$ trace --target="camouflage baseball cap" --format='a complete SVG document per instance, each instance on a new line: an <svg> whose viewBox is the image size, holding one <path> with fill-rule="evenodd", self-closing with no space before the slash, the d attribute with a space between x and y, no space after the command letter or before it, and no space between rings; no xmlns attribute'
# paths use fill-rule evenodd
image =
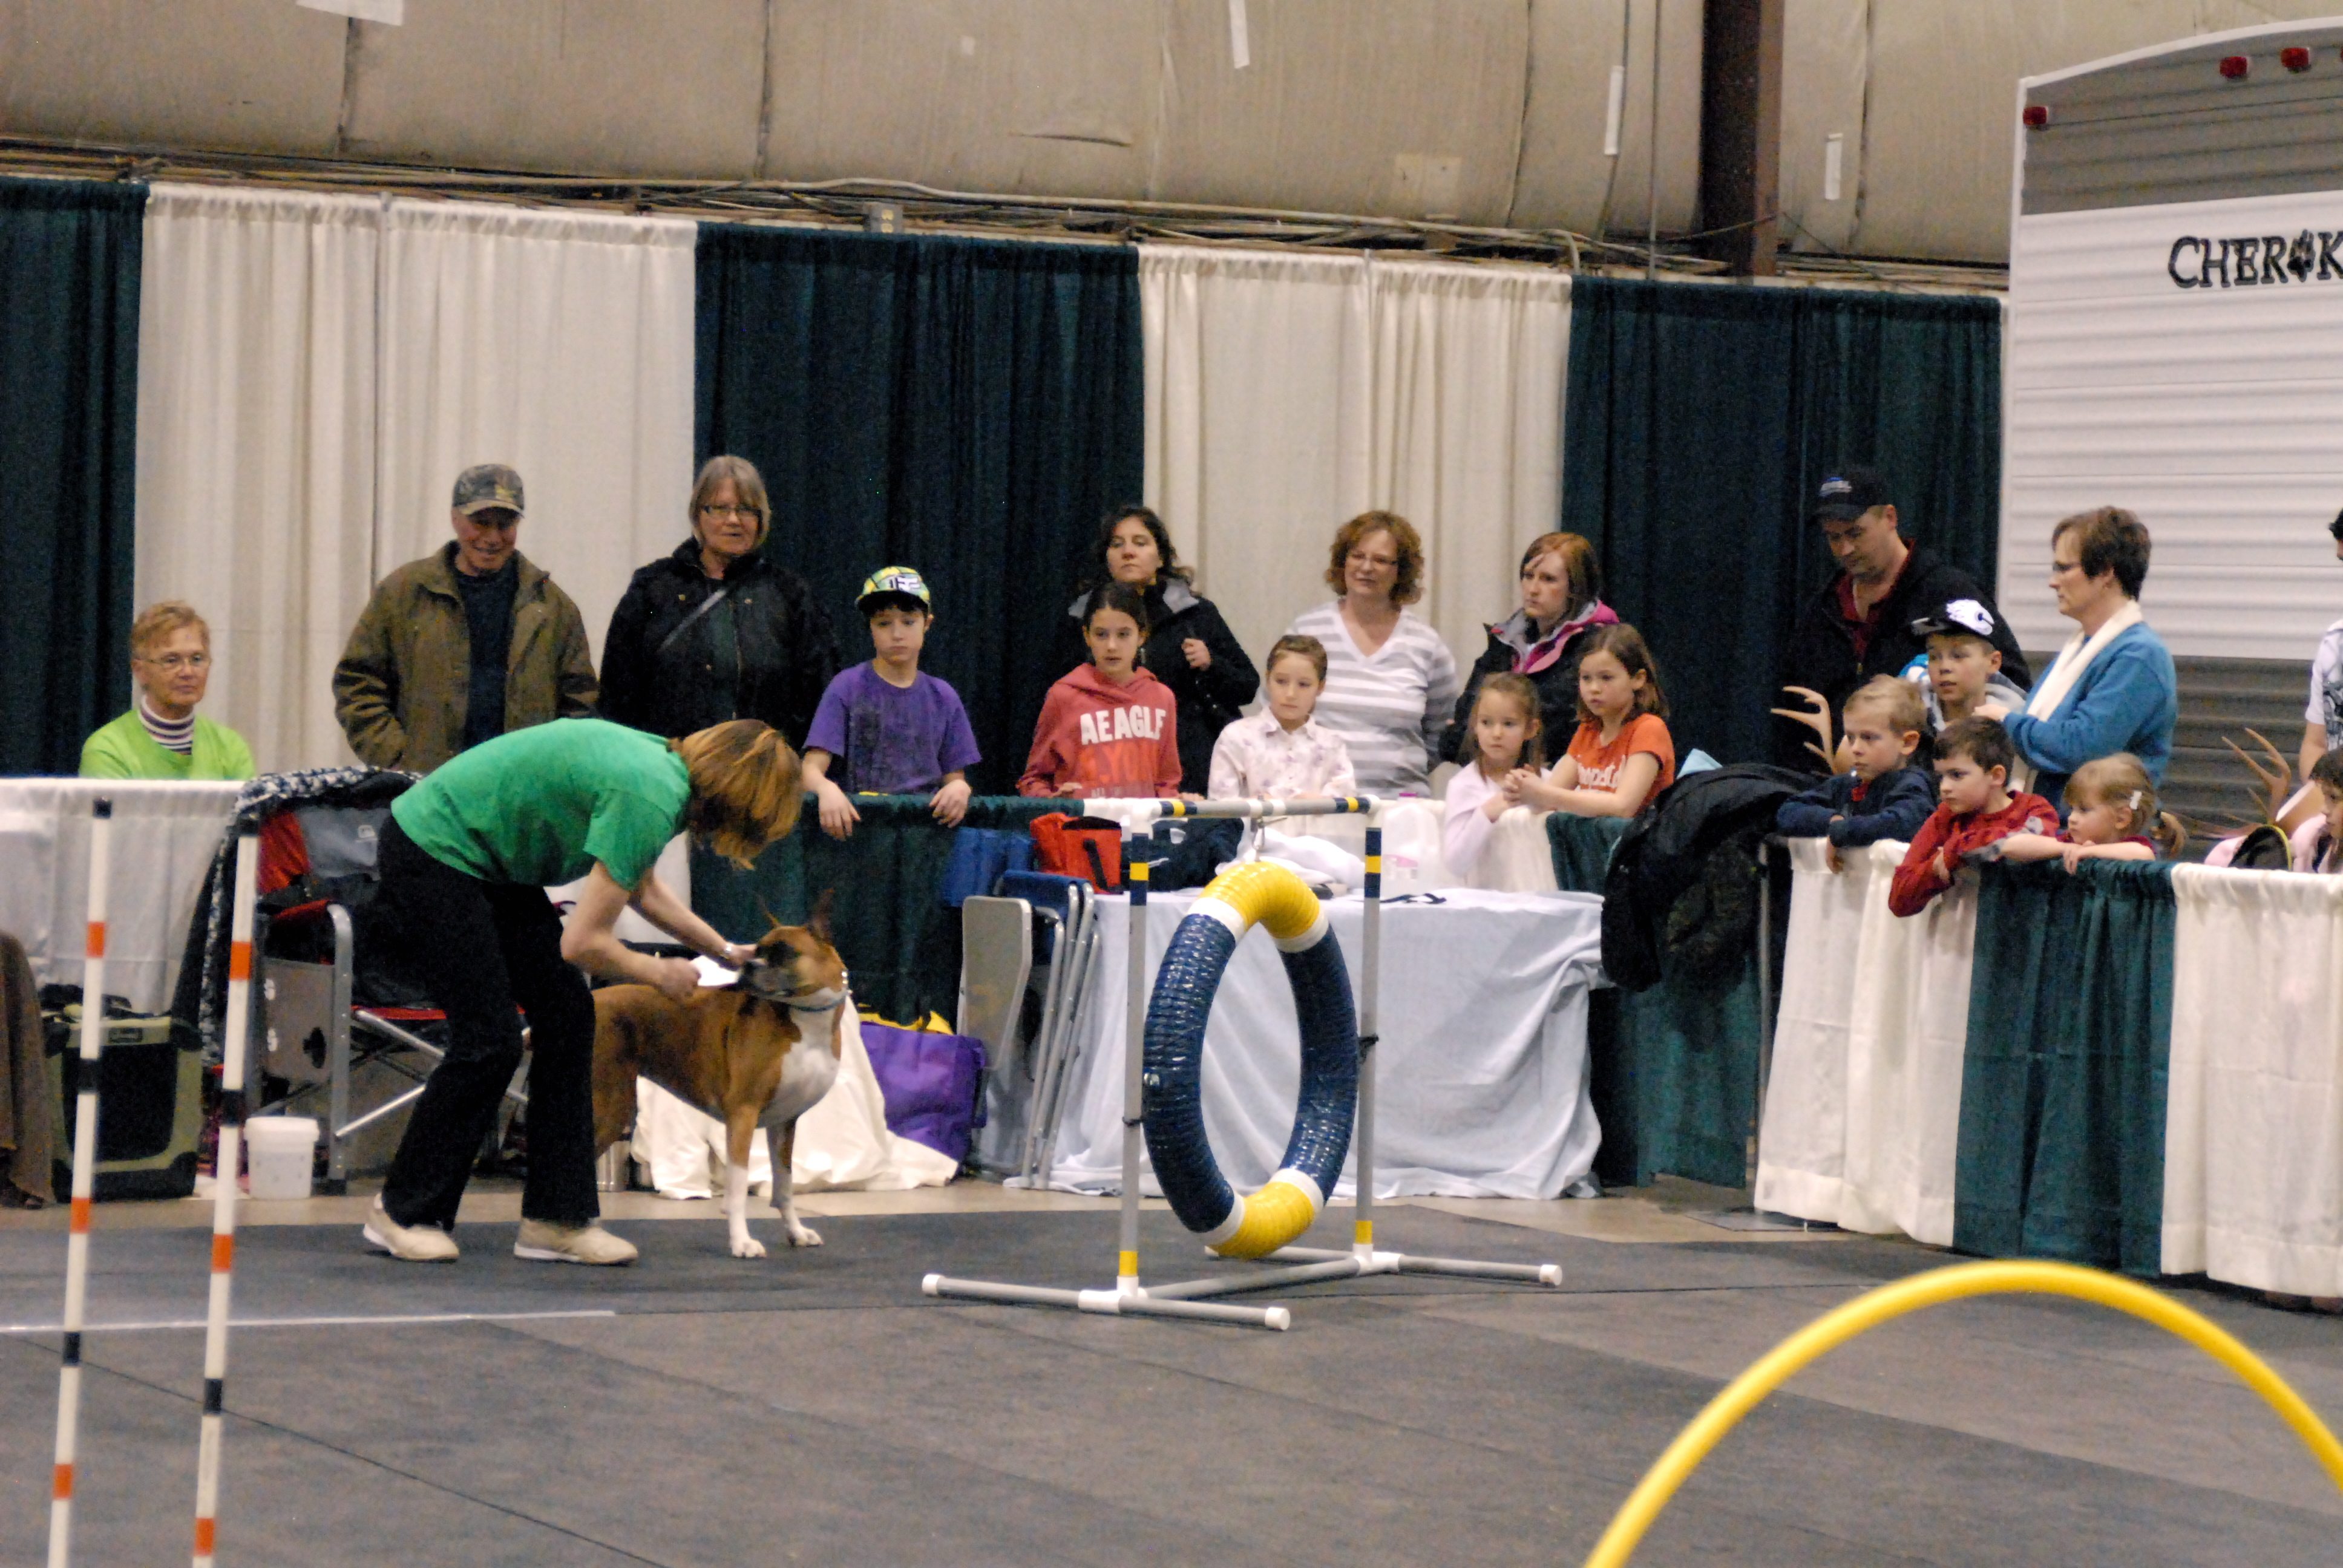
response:
<svg viewBox="0 0 2343 1568"><path fill-rule="evenodd" d="M524 511L522 479L512 467L499 464L480 464L466 469L456 481L452 503L454 509L468 516L491 508L510 510L519 517Z"/></svg>
<svg viewBox="0 0 2343 1568"><path fill-rule="evenodd" d="M930 592L917 570L907 567L890 566L881 568L866 578L858 596L857 607L867 614L873 610L872 600L897 598L913 600L922 607L931 607Z"/></svg>

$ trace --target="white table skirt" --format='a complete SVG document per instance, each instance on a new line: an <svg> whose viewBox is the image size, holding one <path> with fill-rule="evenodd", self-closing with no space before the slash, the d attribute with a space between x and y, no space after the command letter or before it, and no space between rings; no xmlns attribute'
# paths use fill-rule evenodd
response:
<svg viewBox="0 0 2343 1568"><path fill-rule="evenodd" d="M2167 1273L2199 1273L2251 1288L2318 1297L2343 1297L2343 877L2175 867L2175 965L2167 1101L2162 1267Z"/></svg>
<svg viewBox="0 0 2343 1568"><path fill-rule="evenodd" d="M1376 1194L1554 1198L1591 1170L1600 1133L1587 1094L1587 991L1599 977L1601 900L1588 895L1455 891L1441 905L1390 905L1383 910L1376 1155ZM1202 1082L1204 1123L1223 1175L1242 1191L1261 1185L1275 1169L1290 1135L1299 1084L1298 1029L1290 988L1271 939L1254 930L1233 955L1208 1023ZM1099 960L1057 1147L1055 1185L1092 1191L1120 1190L1129 903L1119 896L1101 899ZM1326 906L1357 988L1363 901L1354 895ZM1150 952L1158 960L1195 893L1161 895L1149 902Z"/></svg>
<svg viewBox="0 0 2343 1568"><path fill-rule="evenodd" d="M1907 847L1892 840L1845 855L1843 873L1828 870L1823 840L1792 841L1793 895L1774 1052L1760 1140L1756 1207L1869 1233L1902 1232L1928 1244L1949 1245L1953 1238L1956 1158L1977 905L1974 875L1966 875L1919 916L1898 918L1887 907L1888 884Z"/></svg>
<svg viewBox="0 0 2343 1568"><path fill-rule="evenodd" d="M0 778L0 928L24 941L37 982L81 984L84 965L91 804L101 794L113 801L106 989L145 1011L168 1007L200 889L233 812L241 783Z"/></svg>

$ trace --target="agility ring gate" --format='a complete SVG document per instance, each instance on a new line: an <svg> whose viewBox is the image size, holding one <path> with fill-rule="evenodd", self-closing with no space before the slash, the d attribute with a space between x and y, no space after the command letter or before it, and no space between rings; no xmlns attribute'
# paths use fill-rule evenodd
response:
<svg viewBox="0 0 2343 1568"><path fill-rule="evenodd" d="M1559 1287L1561 1267L1426 1257L1378 1250L1374 1243L1373 1177L1376 1027L1382 904L1382 801L1362 797L1302 800L1271 799L1136 802L1123 830L1129 920L1119 1270L1112 1289L1076 1290L925 1275L925 1295L1073 1309L1096 1313L1185 1318L1284 1331L1292 1322L1288 1308L1229 1305L1204 1299L1319 1281L1406 1272L1509 1281ZM1303 1070L1295 1129L1280 1169L1258 1193L1239 1198L1221 1177L1204 1138L1199 1091L1202 1033L1214 992L1239 939L1258 921L1280 945L1302 1023ZM1233 819L1361 815L1366 822L1360 1002L1354 1017L1342 953L1316 897L1283 869L1251 860L1216 877L1174 933L1149 1001L1146 862L1137 851L1161 819ZM1172 1211L1219 1255L1284 1262L1284 1266L1228 1276L1142 1285L1139 1260L1142 1141ZM1287 1245L1314 1222L1343 1165L1347 1143L1355 1154L1354 1242L1348 1251Z"/></svg>

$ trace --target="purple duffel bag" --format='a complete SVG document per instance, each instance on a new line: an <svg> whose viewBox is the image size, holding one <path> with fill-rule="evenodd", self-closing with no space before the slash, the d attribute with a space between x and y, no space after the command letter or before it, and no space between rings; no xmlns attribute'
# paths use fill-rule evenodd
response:
<svg viewBox="0 0 2343 1568"><path fill-rule="evenodd" d="M886 1123L890 1131L964 1163L970 1154L974 1129L983 1125L982 1081L987 1060L982 1042L972 1037L919 1030L864 1019L861 1024L862 1040L883 1095Z"/></svg>

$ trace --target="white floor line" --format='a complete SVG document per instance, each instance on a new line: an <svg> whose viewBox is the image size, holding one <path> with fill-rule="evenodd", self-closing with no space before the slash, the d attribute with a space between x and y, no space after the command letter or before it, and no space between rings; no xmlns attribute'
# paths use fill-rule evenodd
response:
<svg viewBox="0 0 2343 1568"><path fill-rule="evenodd" d="M560 1311L389 1315L355 1315L232 1319L229 1325L235 1329L284 1328L315 1326L357 1326L413 1325L491 1322L609 1318L618 1315L614 1310L569 1310ZM85 1333L198 1330L206 1327L206 1319L189 1319L137 1322L87 1324ZM0 1334L35 1334L62 1332L62 1323L0 1324Z"/></svg>

